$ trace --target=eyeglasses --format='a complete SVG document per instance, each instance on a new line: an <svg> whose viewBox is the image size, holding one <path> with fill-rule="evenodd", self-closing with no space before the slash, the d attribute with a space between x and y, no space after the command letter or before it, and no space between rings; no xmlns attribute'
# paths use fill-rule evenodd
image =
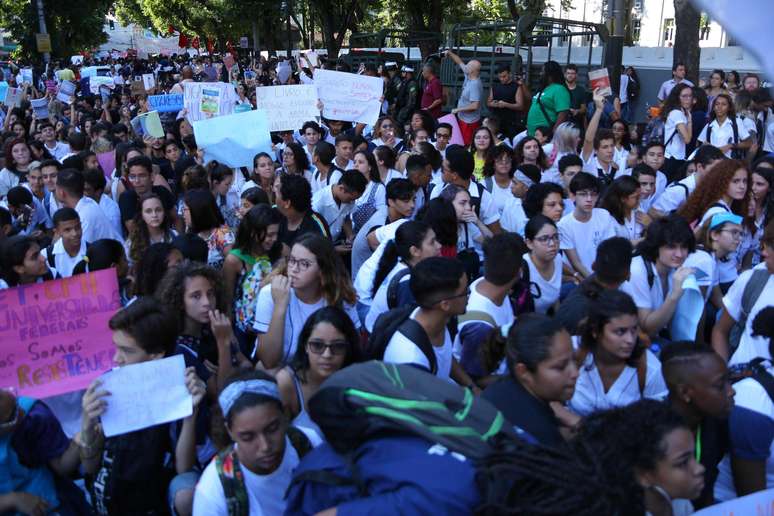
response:
<svg viewBox="0 0 774 516"><path fill-rule="evenodd" d="M317 355L323 355L327 349L333 355L342 355L346 353L347 349L347 343L344 341L337 341L327 342L320 340L309 340L307 343L311 352Z"/></svg>
<svg viewBox="0 0 774 516"><path fill-rule="evenodd" d="M288 268L294 268L297 266L301 271L305 271L309 269L315 262L310 260L302 259L297 259L293 256L289 257L287 262L288 264Z"/></svg>
<svg viewBox="0 0 774 516"><path fill-rule="evenodd" d="M558 243L560 240L559 234L557 233L551 235L545 235L538 237L534 238L534 240L544 245L551 243Z"/></svg>
<svg viewBox="0 0 774 516"><path fill-rule="evenodd" d="M450 134L438 133L436 135L437 140L438 139L449 139L451 135Z"/></svg>

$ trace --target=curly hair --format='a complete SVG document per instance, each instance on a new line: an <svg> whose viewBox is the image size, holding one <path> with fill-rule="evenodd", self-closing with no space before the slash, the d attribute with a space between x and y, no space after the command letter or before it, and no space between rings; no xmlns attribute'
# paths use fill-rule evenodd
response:
<svg viewBox="0 0 774 516"><path fill-rule="evenodd" d="M681 110L680 95L685 88L692 89L688 84L680 83L675 86L665 100L660 113L660 117L665 121L668 117L670 112L674 110Z"/></svg>
<svg viewBox="0 0 774 516"><path fill-rule="evenodd" d="M163 210L163 203L160 197L154 193L150 192L143 195L138 204L138 209L134 219L134 224L129 236L131 244L129 251L129 258L135 263L139 262L150 245L150 233L147 224L142 216L142 208L144 203L148 200L153 199L157 199L162 206ZM161 228L166 238L170 233L170 223L166 211L162 211L164 215Z"/></svg>
<svg viewBox="0 0 774 516"><path fill-rule="evenodd" d="M483 171L483 175L486 177L494 176L495 172L495 162L502 157L506 156L512 159L511 169L508 176L513 177L516 169L516 163L513 159L513 150L505 144L500 144L495 146L490 147L487 153L486 159Z"/></svg>
<svg viewBox="0 0 774 516"><path fill-rule="evenodd" d="M215 292L216 307L221 313L230 314L230 308L227 302L221 273L208 265L197 262L186 262L167 272L157 290L155 296L177 317L178 333L182 331L184 327L186 315L184 297L185 299L186 280L198 277L203 277L209 281Z"/></svg>
<svg viewBox="0 0 774 516"><path fill-rule="evenodd" d="M545 170L549 168L547 156L546 155L537 139L533 137L526 137L519 142L514 149L514 162L518 165L522 164L524 157L524 147L528 142L533 141L538 144L539 153L536 162L539 167L543 170Z"/></svg>
<svg viewBox="0 0 774 516"><path fill-rule="evenodd" d="M715 203L721 200L725 194L736 172L741 169L746 170L748 185L750 181L750 173L743 161L737 160L722 160L714 165L711 171L697 186L688 198L685 204L677 213L690 222L701 218L704 213ZM749 205L751 193L749 186L742 200L734 200L731 205L732 212L749 220Z"/></svg>
<svg viewBox="0 0 774 516"><path fill-rule="evenodd" d="M329 306L340 306L344 303L355 304L357 300L357 296L353 287L350 276L341 258L336 252L333 245L329 239L317 234L308 233L298 237L292 245L301 245L315 256L320 272L320 280L323 297ZM287 260L276 269L276 274L287 275Z"/></svg>

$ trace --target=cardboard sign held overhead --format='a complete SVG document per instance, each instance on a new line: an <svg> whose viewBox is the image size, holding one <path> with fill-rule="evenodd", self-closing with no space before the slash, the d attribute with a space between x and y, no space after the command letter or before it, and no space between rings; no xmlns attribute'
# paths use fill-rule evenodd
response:
<svg viewBox="0 0 774 516"><path fill-rule="evenodd" d="M144 82L141 80L135 80L131 82L130 90L132 95L142 95L146 93Z"/></svg>

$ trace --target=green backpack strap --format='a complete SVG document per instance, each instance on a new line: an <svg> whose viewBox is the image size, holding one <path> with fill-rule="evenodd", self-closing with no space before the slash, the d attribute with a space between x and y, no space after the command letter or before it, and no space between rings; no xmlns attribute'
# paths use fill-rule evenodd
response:
<svg viewBox="0 0 774 516"><path fill-rule="evenodd" d="M221 483L226 501L229 516L249 516L249 503L243 475L237 455L232 446L220 452L215 459L216 470Z"/></svg>
<svg viewBox="0 0 774 516"><path fill-rule="evenodd" d="M473 311L467 311L465 314L458 316L458 324L460 325L465 322L472 321L482 321L494 327L498 327L493 317L489 313L481 311Z"/></svg>

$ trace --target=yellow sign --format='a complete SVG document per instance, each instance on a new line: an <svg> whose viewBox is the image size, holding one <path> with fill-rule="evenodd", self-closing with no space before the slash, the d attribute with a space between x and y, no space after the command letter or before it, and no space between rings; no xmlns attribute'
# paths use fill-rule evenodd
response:
<svg viewBox="0 0 774 516"><path fill-rule="evenodd" d="M38 52L43 53L52 51L51 44L50 36L51 35L47 34L35 33L36 40L36 44Z"/></svg>

